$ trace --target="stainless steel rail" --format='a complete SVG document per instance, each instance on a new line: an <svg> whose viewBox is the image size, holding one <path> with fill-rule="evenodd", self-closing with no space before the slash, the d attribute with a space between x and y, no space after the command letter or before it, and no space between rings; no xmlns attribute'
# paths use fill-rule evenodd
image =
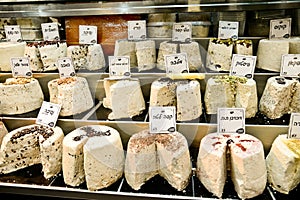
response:
<svg viewBox="0 0 300 200"><path fill-rule="evenodd" d="M0 17L12 17L10 16L19 17L52 17L75 16L107 15L128 14L142 14L160 12L188 12L190 8L197 8L198 12L209 11L233 11L250 10L291 9L300 7L300 0L272 1L247 2L227 3L211 3L189 4L155 5L153 1L113 2L93 2L89 3L75 2L71 3L67 2L62 2L58 0L56 2L36 0L28 3L24 6L23 2L27 1L19 0L12 4L12 1L2 0L0 3Z"/></svg>

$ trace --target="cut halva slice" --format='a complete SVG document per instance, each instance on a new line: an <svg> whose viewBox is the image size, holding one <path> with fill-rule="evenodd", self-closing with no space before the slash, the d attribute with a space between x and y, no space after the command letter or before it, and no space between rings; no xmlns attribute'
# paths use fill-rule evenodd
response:
<svg viewBox="0 0 300 200"><path fill-rule="evenodd" d="M94 104L87 80L82 77L69 77L65 78L55 79L48 82L48 85L50 97L50 102L61 105L60 116L66 116L75 115L86 111L93 107Z"/></svg>
<svg viewBox="0 0 300 200"><path fill-rule="evenodd" d="M124 168L125 157L124 156L124 152L120 136L118 131L110 127L101 125L89 125L78 128L71 132L64 138L63 145L63 173L64 181L67 185L78 186L86 181L89 190L96 190L108 187L122 177Z"/></svg>
<svg viewBox="0 0 300 200"><path fill-rule="evenodd" d="M4 83L0 83L0 114L12 115L17 114L21 114L29 112L37 109L41 107L44 97L41 87L37 79L33 78L8 78Z"/></svg>
<svg viewBox="0 0 300 200"><path fill-rule="evenodd" d="M112 111L107 118L112 119L131 118L140 114L145 110L145 102L141 88L140 83L138 79L130 79L118 80L104 79L104 87L106 96L103 100L103 106L112 110Z"/></svg>
<svg viewBox="0 0 300 200"><path fill-rule="evenodd" d="M125 164L125 177L127 182L134 190L138 190L151 178L158 174L166 180L167 180L170 185L179 191L182 191L188 185L191 174L191 167L190 156L187 142L184 136L178 132L167 134L151 134L148 130L144 130L135 134L129 139Z"/></svg>
<svg viewBox="0 0 300 200"><path fill-rule="evenodd" d="M42 163L42 168L43 174L45 178L50 178L56 175L61 171L62 161L62 143L64 136L62 129L59 127L52 128L46 127L39 125L34 124L18 128L10 132L4 136L1 147L0 154L0 175L1 173L5 174L16 171L32 165Z"/></svg>
<svg viewBox="0 0 300 200"><path fill-rule="evenodd" d="M230 76L224 75L226 76L216 76L211 78L207 81L205 94L204 99L206 111L207 114L217 114L218 108L232 108L236 107L241 108L245 108L245 112L246 118L250 118L255 116L258 110L258 101L256 84L255 80L241 77Z"/></svg>
<svg viewBox="0 0 300 200"><path fill-rule="evenodd" d="M229 168L234 187L238 195L241 199L252 198L261 194L265 190L267 179L267 173L264 155L264 151L262 143L256 137L246 134L225 134L213 133L205 136L201 141L197 161L197 176L205 187L209 191L221 199L227 175L227 168ZM230 159L226 159L228 153L229 153Z"/></svg>
<svg viewBox="0 0 300 200"><path fill-rule="evenodd" d="M210 70L215 71L230 71L231 64L231 60L233 49L233 41L229 39L223 40L225 39L210 39L209 42L207 53L206 63L206 67Z"/></svg>
<svg viewBox="0 0 300 200"><path fill-rule="evenodd" d="M0 45L0 53L1 57L0 62L0 71L12 71L11 68L11 58L16 57L23 57L26 44L26 42L20 42L22 43L16 42L1 42Z"/></svg>
<svg viewBox="0 0 300 200"><path fill-rule="evenodd" d="M266 159L268 174L268 181L274 189L282 193L287 194L292 190L295 189L300 182L300 148L299 150L300 143L300 139L288 139L286 134L278 136L274 141L268 154Z"/></svg>

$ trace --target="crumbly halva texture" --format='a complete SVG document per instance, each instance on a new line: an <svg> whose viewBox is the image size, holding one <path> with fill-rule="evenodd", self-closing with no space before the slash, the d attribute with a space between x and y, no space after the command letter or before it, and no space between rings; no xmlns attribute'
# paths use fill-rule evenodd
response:
<svg viewBox="0 0 300 200"><path fill-rule="evenodd" d="M98 190L109 186L121 178L123 174L125 158L121 139L118 131L110 127L101 125L91 125L78 128L71 132L64 138L63 145L63 175L64 181L67 185L78 186L86 181L87 186L89 190Z"/></svg>
<svg viewBox="0 0 300 200"><path fill-rule="evenodd" d="M268 118L272 119L276 119L281 117L286 114L294 112L300 112L300 105L299 101L300 97L300 86L299 79L297 78L275 76L268 79L261 98L259 104L259 108L260 112L267 116Z"/></svg>
<svg viewBox="0 0 300 200"><path fill-rule="evenodd" d="M56 175L61 171L62 161L62 143L64 136L64 134L60 127L51 128L39 125L34 124L18 128L10 132L4 136L1 146L0 153L0 173L6 174L12 172L25 168L32 165L41 163L42 165L43 176L46 178L50 178Z"/></svg>
<svg viewBox="0 0 300 200"><path fill-rule="evenodd" d="M173 187L179 191L182 191L188 185L191 174L191 167L190 156L186 139L181 133L177 132L166 134L151 134L148 130L144 130L135 134L129 139L125 164L125 177L127 182L134 190L138 190L149 180L156 175L162 176Z"/></svg>
<svg viewBox="0 0 300 200"><path fill-rule="evenodd" d="M268 181L275 190L282 193L287 194L294 189L295 189L300 182L300 148L299 150L300 143L300 139L288 139L286 134L282 134L277 137L272 144L270 151L266 157L266 161L268 173Z"/></svg>
<svg viewBox="0 0 300 200"><path fill-rule="evenodd" d="M202 105L200 87L200 83L194 80L190 81L185 80L177 81L172 80L167 78L163 78L157 80L153 82L151 86L150 97L150 106L176 106L177 114L177 121L189 121L197 119L202 115Z"/></svg>
<svg viewBox="0 0 300 200"><path fill-rule="evenodd" d="M48 82L48 85L50 97L50 102L62 105L61 106L60 116L66 116L75 115L86 111L90 109L94 104L87 80L82 77L70 77L66 78L55 79Z"/></svg>
<svg viewBox="0 0 300 200"><path fill-rule="evenodd" d="M27 57L29 61L31 70L35 72L40 72L44 71L44 67L41 58L40 53L38 47L39 43L38 42L34 42L32 43L27 43L27 44L24 51L24 57Z"/></svg>
<svg viewBox="0 0 300 200"><path fill-rule="evenodd" d="M154 69L156 66L155 61L156 63L156 52L155 41L153 40L147 40L143 41L140 41L136 42L136 53L137 61L138 71L142 71Z"/></svg>
<svg viewBox="0 0 300 200"><path fill-rule="evenodd" d="M106 96L103 100L103 106L112 110L112 111L107 118L112 119L131 118L140 114L145 110L145 102L141 88L140 83L138 79L132 79L116 80L104 79L104 87Z"/></svg>
<svg viewBox="0 0 300 200"><path fill-rule="evenodd" d="M178 45L177 43L173 43L166 41L164 41L160 43L160 46L158 51L157 64L157 68L161 70L166 70L165 61L165 55L174 54L176 54L178 50Z"/></svg>
<svg viewBox="0 0 300 200"><path fill-rule="evenodd" d="M232 108L234 107L245 108L245 112L246 118L250 118L255 116L258 110L258 104L257 89L255 80L242 77L223 75L225 76L215 76L211 78L207 81L206 89L204 99L206 111L207 114L217 114L218 108Z"/></svg>
<svg viewBox="0 0 300 200"><path fill-rule="evenodd" d="M4 83L0 83L0 114L12 115L17 114L21 114L29 112L40 108L44 99L44 95L40 85L37 79L33 78L7 78Z"/></svg>
<svg viewBox="0 0 300 200"><path fill-rule="evenodd" d="M43 64L43 71L51 71L56 70L58 69L57 62L58 59L62 58L67 56L67 44L64 42L50 42L46 41L48 42L39 43L38 47L41 59Z"/></svg>
<svg viewBox="0 0 300 200"><path fill-rule="evenodd" d="M209 70L216 71L229 71L231 66L231 60L234 43L231 39L219 39L213 38L209 40L209 42L206 60L206 66Z"/></svg>
<svg viewBox="0 0 300 200"><path fill-rule="evenodd" d="M72 58L73 63L75 70L85 69L90 71L97 70L101 69L105 67L105 60L104 55L101 44L94 44L92 45L81 45L69 46L67 49L67 56Z"/></svg>
<svg viewBox="0 0 300 200"><path fill-rule="evenodd" d="M186 53L187 55L188 65L189 71L199 71L202 69L203 65L200 50L199 44L198 43L193 41L188 43L178 43L167 41L163 41L165 42L160 43L160 45L158 53L157 64L157 68L161 70L166 70L165 60L164 56L171 54L182 53Z"/></svg>
<svg viewBox="0 0 300 200"><path fill-rule="evenodd" d="M26 44L26 42L1 42L0 45L0 53L1 57L0 62L0 71L12 71L11 68L11 58L14 57L23 57Z"/></svg>
<svg viewBox="0 0 300 200"><path fill-rule="evenodd" d="M134 41L122 40L117 40L115 43L114 56L129 56L130 60L130 64L131 68L133 68L137 67L137 63L136 48L136 43Z"/></svg>
<svg viewBox="0 0 300 200"><path fill-rule="evenodd" d="M197 176L208 191L209 191L221 199L227 175L227 169L230 170L231 180L233 181L234 187L238 195L242 199L252 198L261 194L262 194L266 186L267 178L267 173L262 142L253 136L246 134L230 134L212 133L207 135L201 140L199 150L197 161ZM227 158L229 152L229 160Z"/></svg>

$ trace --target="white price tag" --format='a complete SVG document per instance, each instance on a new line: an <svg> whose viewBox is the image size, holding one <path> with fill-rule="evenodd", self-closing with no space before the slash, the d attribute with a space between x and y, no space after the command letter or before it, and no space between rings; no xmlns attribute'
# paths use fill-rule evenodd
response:
<svg viewBox="0 0 300 200"><path fill-rule="evenodd" d="M298 77L300 76L300 54L284 54L286 55L282 55L281 66L280 74L281 76Z"/></svg>
<svg viewBox="0 0 300 200"><path fill-rule="evenodd" d="M176 108L173 106L169 106L171 107L150 107L149 109L149 113L150 119L149 117L150 127L150 133L171 133L176 131Z"/></svg>
<svg viewBox="0 0 300 200"><path fill-rule="evenodd" d="M289 38L291 35L291 25L292 19L290 18L284 18L286 19L282 19L270 20L270 30L269 37L270 39L279 38Z"/></svg>
<svg viewBox="0 0 300 200"><path fill-rule="evenodd" d="M187 58L187 54L185 53L178 53L180 54L175 54L165 55L165 59L166 71L167 74L171 74L188 73L189 71Z"/></svg>
<svg viewBox="0 0 300 200"><path fill-rule="evenodd" d="M97 42L97 26L93 26L79 25L79 43L82 44L96 44Z"/></svg>
<svg viewBox="0 0 300 200"><path fill-rule="evenodd" d="M109 56L109 72L110 78L115 78L119 79L126 78L130 78L131 75L130 70L130 57L128 56Z"/></svg>
<svg viewBox="0 0 300 200"><path fill-rule="evenodd" d="M55 125L57 121L59 114L60 113L61 105L48 102L44 101L41 107L36 120L36 124L44 125L50 127L55 127Z"/></svg>
<svg viewBox="0 0 300 200"><path fill-rule="evenodd" d="M240 22L228 21L219 21L219 25L218 36L219 39L230 39L228 38L234 39L238 39L239 23Z"/></svg>
<svg viewBox="0 0 300 200"><path fill-rule="evenodd" d="M58 23L42 23L41 25L43 36L44 41L56 41L60 40L59 32Z"/></svg>
<svg viewBox="0 0 300 200"><path fill-rule="evenodd" d="M11 62L12 72L13 77L32 77L32 72L30 66L29 61L27 57L17 57L15 58L11 58Z"/></svg>
<svg viewBox="0 0 300 200"><path fill-rule="evenodd" d="M146 38L146 21L144 20L139 20L137 21L128 21L128 40L145 40Z"/></svg>
<svg viewBox="0 0 300 200"><path fill-rule="evenodd" d="M300 139L300 113L291 113L290 120L288 135L288 138L293 139Z"/></svg>
<svg viewBox="0 0 300 200"><path fill-rule="evenodd" d="M243 108L219 108L218 111L218 132L221 133L245 133L245 109Z"/></svg>
<svg viewBox="0 0 300 200"><path fill-rule="evenodd" d="M72 59L68 57L62 57L64 58L59 58L57 61L59 73L61 78L66 77L72 77L76 75L74 67L72 61Z"/></svg>
<svg viewBox="0 0 300 200"><path fill-rule="evenodd" d="M253 78L256 62L256 56L248 56L244 55L234 54L232 58L231 68L230 73L231 76L235 76L244 77L251 79Z"/></svg>
<svg viewBox="0 0 300 200"><path fill-rule="evenodd" d="M192 24L190 23L175 23L173 24L172 41L187 42L191 41L192 35Z"/></svg>
<svg viewBox="0 0 300 200"><path fill-rule="evenodd" d="M8 41L15 42L21 42L22 40L22 36L21 32L20 27L19 25L11 25L7 26L4 26L6 36L6 40Z"/></svg>

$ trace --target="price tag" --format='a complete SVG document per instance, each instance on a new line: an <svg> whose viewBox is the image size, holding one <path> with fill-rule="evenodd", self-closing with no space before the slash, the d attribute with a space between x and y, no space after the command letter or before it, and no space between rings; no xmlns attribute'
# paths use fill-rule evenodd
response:
<svg viewBox="0 0 300 200"><path fill-rule="evenodd" d="M150 107L149 109L149 113L150 119L149 117L150 125L150 133L171 133L176 131L176 108L173 106L169 106L171 107Z"/></svg>
<svg viewBox="0 0 300 200"><path fill-rule="evenodd" d="M293 139L300 139L300 113L291 113L290 120L288 135L288 138Z"/></svg>
<svg viewBox="0 0 300 200"><path fill-rule="evenodd" d="M144 20L139 20L137 21L128 21L128 40L145 40L146 38L146 21Z"/></svg>
<svg viewBox="0 0 300 200"><path fill-rule="evenodd" d="M27 57L17 57L15 58L11 58L11 62L12 72L13 77L32 77L32 72L30 66L29 61Z"/></svg>
<svg viewBox="0 0 300 200"><path fill-rule="evenodd" d="M74 67L72 61L72 59L68 57L62 57L64 58L59 58L57 61L59 73L61 78L66 77L72 77L76 75Z"/></svg>
<svg viewBox="0 0 300 200"><path fill-rule="evenodd" d="M219 108L218 111L218 132L221 133L245 133L245 109L243 108Z"/></svg>
<svg viewBox="0 0 300 200"><path fill-rule="evenodd" d="M128 56L109 56L109 72L110 78L115 78L119 79L126 78L130 78L131 75L130 70L130 57Z"/></svg>
<svg viewBox="0 0 300 200"><path fill-rule="evenodd" d="M218 38L223 39L238 39L239 23L240 22L228 21L219 21L219 27L218 34Z"/></svg>
<svg viewBox="0 0 300 200"><path fill-rule="evenodd" d="M79 25L79 43L82 44L96 44L97 42L97 26L93 26Z"/></svg>
<svg viewBox="0 0 300 200"><path fill-rule="evenodd" d="M256 62L256 56L250 56L234 54L232 58L232 60L230 74L231 76L248 77L246 78L251 79L253 78Z"/></svg>
<svg viewBox="0 0 300 200"><path fill-rule="evenodd" d="M178 53L180 54L175 54L165 55L165 59L166 71L167 74L172 73L172 74L187 73L189 72L187 57L187 54L185 53Z"/></svg>
<svg viewBox="0 0 300 200"><path fill-rule="evenodd" d="M279 38L289 38L291 35L291 18L284 18L286 19L282 19L270 20L270 30L269 37L270 39Z"/></svg>
<svg viewBox="0 0 300 200"><path fill-rule="evenodd" d="M41 25L43 36L44 41L56 41L60 40L59 32L58 23L42 23Z"/></svg>
<svg viewBox="0 0 300 200"><path fill-rule="evenodd" d="M282 55L281 65L281 69L280 74L281 76L298 77L300 76L300 54L284 54L286 55Z"/></svg>
<svg viewBox="0 0 300 200"><path fill-rule="evenodd" d="M20 27L19 25L11 25L7 26L4 26L6 36L6 40L8 41L15 42L21 42L22 40L22 36L21 32Z"/></svg>
<svg viewBox="0 0 300 200"><path fill-rule="evenodd" d="M50 127L55 127L55 125L59 115L61 107L61 105L48 102L44 101L41 107L36 120L36 124L44 125Z"/></svg>
<svg viewBox="0 0 300 200"><path fill-rule="evenodd" d="M191 41L192 35L192 24L190 23L175 23L173 24L172 41L187 42Z"/></svg>

